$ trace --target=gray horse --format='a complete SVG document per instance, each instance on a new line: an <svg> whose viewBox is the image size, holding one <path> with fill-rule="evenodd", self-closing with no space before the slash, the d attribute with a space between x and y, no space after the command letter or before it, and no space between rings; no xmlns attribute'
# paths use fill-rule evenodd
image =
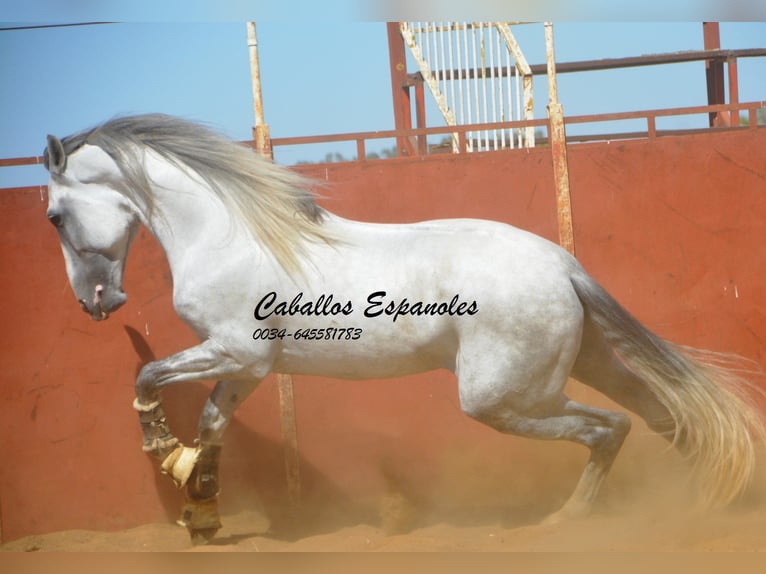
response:
<svg viewBox="0 0 766 574"><path fill-rule="evenodd" d="M174 309L197 333L201 344L145 365L136 382L136 402L144 437L144 450L162 461L162 469L188 491L183 517L195 543L209 540L220 526L217 508L219 454L232 413L271 371L355 379L393 377L445 367L457 375L461 408L468 415L502 432L537 439L572 440L589 448L591 456L569 501L547 520L554 521L587 514L629 430L627 415L578 404L563 393L569 375L590 386L637 414L687 456L700 477L700 498L707 504L727 504L745 489L754 473L755 441L763 437L763 423L744 382L718 365L719 355L674 346L650 333L597 284L566 251L540 237L498 222L461 219L402 225L381 225L345 220L319 207L301 177L198 125L160 114L119 118L62 140L49 136L45 162L50 173L48 218L58 230L70 283L82 308L95 320L104 320L127 300L121 282L130 245L140 223L148 227L164 249L172 271ZM200 416L198 446L185 448L171 433L161 405L161 391L166 385L205 379L218 380Z"/></svg>

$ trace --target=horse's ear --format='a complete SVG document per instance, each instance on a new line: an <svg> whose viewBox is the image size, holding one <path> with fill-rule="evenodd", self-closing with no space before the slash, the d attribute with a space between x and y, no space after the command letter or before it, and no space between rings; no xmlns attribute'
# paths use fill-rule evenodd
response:
<svg viewBox="0 0 766 574"><path fill-rule="evenodd" d="M52 173L57 175L64 172L66 165L66 153L62 143L55 135L47 135L47 147L44 153L44 164L47 170Z"/></svg>

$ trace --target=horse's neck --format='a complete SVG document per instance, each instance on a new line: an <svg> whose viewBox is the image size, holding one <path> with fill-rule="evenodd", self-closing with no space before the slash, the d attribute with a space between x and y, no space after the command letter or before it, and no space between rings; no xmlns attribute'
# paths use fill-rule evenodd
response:
<svg viewBox="0 0 766 574"><path fill-rule="evenodd" d="M206 186L202 180L157 157L149 156L147 160L147 173L152 184L153 206L145 215L145 222L164 249L174 275L190 261L202 262L201 253L213 257L218 250L236 248L236 242L244 240L246 236L224 205Z"/></svg>

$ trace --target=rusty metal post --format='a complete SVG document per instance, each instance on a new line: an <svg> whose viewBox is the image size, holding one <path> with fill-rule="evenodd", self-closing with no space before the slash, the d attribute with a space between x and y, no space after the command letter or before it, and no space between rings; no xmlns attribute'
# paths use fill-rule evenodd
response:
<svg viewBox="0 0 766 574"><path fill-rule="evenodd" d="M412 128L410 91L407 82L406 54L405 47L398 22L388 22L387 26L393 106L395 130L404 130ZM401 136L397 138L397 155L414 155L414 149L407 137Z"/></svg>
<svg viewBox="0 0 766 574"><path fill-rule="evenodd" d="M294 403L294 387L291 375L277 374L277 383L279 396L280 418L283 435L285 442L284 451L288 498L293 507L296 508L300 505L301 493L300 460L297 439L297 424Z"/></svg>
<svg viewBox="0 0 766 574"><path fill-rule="evenodd" d="M286 477L288 497L294 509L298 507L300 503L301 482L294 395L294 386L292 376L284 374L277 374L281 428L284 440ZM262 97L256 28L255 22L248 22L247 26L254 107L255 125L253 129L256 151L269 159L273 159L273 152L268 126L265 121Z"/></svg>
<svg viewBox="0 0 766 574"><path fill-rule="evenodd" d="M549 121L549 138L551 147L556 193L557 219L560 245L573 255L575 254L570 188L569 183L566 136L562 105L558 102L555 63L555 58L552 23L545 22L545 30L549 103L547 108Z"/></svg>
<svg viewBox="0 0 766 574"><path fill-rule="evenodd" d="M255 22L247 22L248 43L250 60L255 123L253 129L253 137L256 149L263 156L273 159L273 151L271 147L271 142L268 125L265 123L263 106L257 38L256 33L256 26Z"/></svg>
<svg viewBox="0 0 766 574"><path fill-rule="evenodd" d="M731 57L727 59L728 82L729 90L729 100L730 104L739 104L738 82L737 57ZM731 122L735 124L739 122Z"/></svg>
<svg viewBox="0 0 766 574"><path fill-rule="evenodd" d="M723 62L720 60L705 60L708 101L709 105L725 104L725 92ZM720 28L718 22L703 22L704 50L720 50ZM728 113L724 112L711 112L709 115L709 121L710 127L720 127L730 125L730 118Z"/></svg>
<svg viewBox="0 0 766 574"><path fill-rule="evenodd" d="M425 92L423 82L418 82L415 86L416 116L416 124L417 128L426 128ZM424 134L417 136L417 149L419 155L427 155L428 151L427 136Z"/></svg>

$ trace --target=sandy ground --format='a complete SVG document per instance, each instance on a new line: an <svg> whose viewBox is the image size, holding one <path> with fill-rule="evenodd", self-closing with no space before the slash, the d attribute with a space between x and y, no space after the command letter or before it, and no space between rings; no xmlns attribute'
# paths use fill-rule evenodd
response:
<svg viewBox="0 0 766 574"><path fill-rule="evenodd" d="M383 515L379 524L365 523L321 527L290 529L283 525L275 529L261 513L250 510L222 517L224 525L210 545L192 547L185 529L173 524L149 524L118 532L71 530L27 537L1 545L0 551L19 552L68 551L72 552L111 551L153 552L164 551L217 552L320 552L331 551L354 552L408 552L597 551L665 552L686 551L766 551L766 508L760 504L712 514L683 513L657 505L650 509L634 507L617 512L606 511L596 512L588 518L550 526L530 523L515 525L508 519L471 519L407 518L413 525L405 528L392 523L392 517ZM411 512L403 501L392 498L382 504L382 512L397 513L396 520Z"/></svg>
<svg viewBox="0 0 766 574"><path fill-rule="evenodd" d="M713 519L663 518L597 516L563 525L506 528L502 524L466 525L439 523L415 529L405 534L388 534L380 527L362 524L296 539L255 532L262 519L245 513L225 517L225 524L214 541L206 546L191 547L185 530L171 524L151 524L120 532L100 532L76 530L32 536L5 544L0 549L13 552L56 551L88 552L101 551L294 552L349 551L353 552L390 551L641 551L766 551L766 513L760 511L717 517Z"/></svg>
<svg viewBox="0 0 766 574"><path fill-rule="evenodd" d="M223 526L209 545L192 547L187 531L171 522L147 524L116 532L73 530L34 535L0 544L0 552L163 552L549 552L553 551L616 552L766 552L766 469L759 467L752 488L744 497L726 510L704 512L694 511L695 489L686 465L672 453L657 455L659 438L635 439L627 457L618 460L589 517L553 525L541 525L542 519L567 499L582 468L584 452L567 461L565 445L535 462L531 454L540 452L531 446L525 464L512 473L494 473L464 452L451 467L443 465L433 481L412 480L413 465L406 465L402 470L382 465L381 472L386 478L383 488L365 500L346 500L327 490L303 491L303 506L285 515L286 503L243 491L235 494L234 484L220 496ZM420 490L412 485L427 485Z"/></svg>

